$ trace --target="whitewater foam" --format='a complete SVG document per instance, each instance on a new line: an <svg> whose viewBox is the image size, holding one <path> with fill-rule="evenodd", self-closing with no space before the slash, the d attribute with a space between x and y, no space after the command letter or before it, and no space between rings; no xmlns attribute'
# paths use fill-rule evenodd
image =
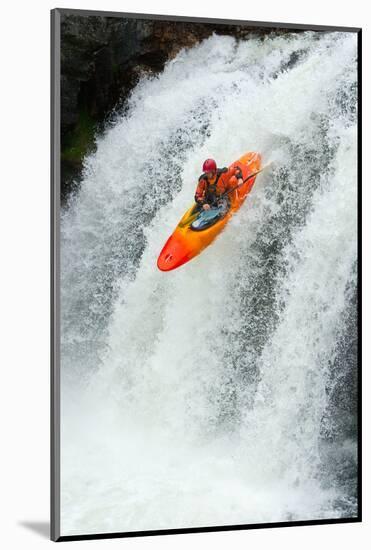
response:
<svg viewBox="0 0 371 550"><path fill-rule="evenodd" d="M322 447L323 423L332 421L326 413L329 404L328 389L334 386L330 365L335 359L347 309L349 288L355 288L356 234L356 37L347 33L305 33L242 41L217 35L178 55L159 76L142 78L129 100L128 111L97 140L97 151L86 159L82 184L62 215L62 534L171 528L338 517L357 513L354 500L337 481L326 487ZM225 166L250 149L261 151L264 163L274 160L274 169L260 175L243 208L212 247L184 267L169 274L160 273L155 266L158 253L192 199L203 158L214 157ZM338 506L339 498L349 502L345 511ZM347 439L350 454L354 455L355 443ZM211 69L208 79L203 78L205 63Z"/></svg>

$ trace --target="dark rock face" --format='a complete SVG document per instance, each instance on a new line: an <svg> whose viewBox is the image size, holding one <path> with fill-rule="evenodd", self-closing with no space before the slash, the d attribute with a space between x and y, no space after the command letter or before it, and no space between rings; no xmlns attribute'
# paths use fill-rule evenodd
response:
<svg viewBox="0 0 371 550"><path fill-rule="evenodd" d="M241 39L253 35L263 36L278 30L244 26L135 19L62 14L61 23L61 137L62 143L61 160L62 200L68 195L74 182L78 181L84 156L94 147L94 132L99 130L108 114L115 108L122 107L130 91L135 85L143 71L158 72L162 70L166 61L172 58L184 47L191 47L213 33L231 35Z"/></svg>

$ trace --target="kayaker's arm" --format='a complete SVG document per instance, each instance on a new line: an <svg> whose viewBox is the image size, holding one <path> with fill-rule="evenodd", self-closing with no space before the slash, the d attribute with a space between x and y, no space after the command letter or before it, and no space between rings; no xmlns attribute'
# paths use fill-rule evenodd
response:
<svg viewBox="0 0 371 550"><path fill-rule="evenodd" d="M224 191L225 192L235 187L243 182L243 177L241 169L237 166L232 166L228 171L225 176L225 180Z"/></svg>
<svg viewBox="0 0 371 550"><path fill-rule="evenodd" d="M205 198L206 196L206 183L204 179L200 178L196 189L195 196L195 202L201 206L203 206L206 202Z"/></svg>
<svg viewBox="0 0 371 550"><path fill-rule="evenodd" d="M236 182L238 185L243 183L243 175L241 169L239 167L235 167L235 173L234 175Z"/></svg>

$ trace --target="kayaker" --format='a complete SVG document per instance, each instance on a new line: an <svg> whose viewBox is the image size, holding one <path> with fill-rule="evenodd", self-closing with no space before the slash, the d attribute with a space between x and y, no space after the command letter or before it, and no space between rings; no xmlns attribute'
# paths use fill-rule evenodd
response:
<svg viewBox="0 0 371 550"><path fill-rule="evenodd" d="M206 210L210 209L213 204L217 203L218 198L229 189L243 183L242 172L240 168L236 166L229 168L218 168L214 159L207 159L203 164L203 172L198 181L198 185L195 194L195 201L200 207Z"/></svg>

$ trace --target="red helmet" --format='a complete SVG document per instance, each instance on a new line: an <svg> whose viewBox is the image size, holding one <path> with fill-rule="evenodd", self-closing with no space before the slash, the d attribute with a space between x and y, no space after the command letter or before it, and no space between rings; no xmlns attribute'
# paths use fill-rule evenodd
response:
<svg viewBox="0 0 371 550"><path fill-rule="evenodd" d="M206 159L203 164L203 172L213 172L217 170L217 166L215 160L213 159Z"/></svg>

